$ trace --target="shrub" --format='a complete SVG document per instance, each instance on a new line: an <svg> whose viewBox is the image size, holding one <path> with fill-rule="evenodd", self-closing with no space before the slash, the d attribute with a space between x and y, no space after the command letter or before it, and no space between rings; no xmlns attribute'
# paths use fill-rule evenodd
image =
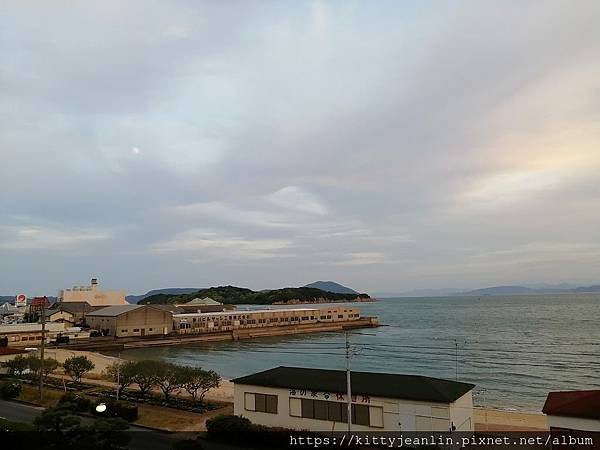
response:
<svg viewBox="0 0 600 450"><path fill-rule="evenodd" d="M95 402L93 410L94 414L101 417L118 417L130 422L132 422L138 419L138 408L136 405L129 403L115 400L108 398L100 398ZM102 403L106 404L107 410L101 413L96 411L96 406Z"/></svg>
<svg viewBox="0 0 600 450"><path fill-rule="evenodd" d="M17 398L21 392L22 388L21 383L10 382L2 382L0 385L0 398L7 400Z"/></svg>
<svg viewBox="0 0 600 450"><path fill-rule="evenodd" d="M230 439L236 436L242 436L251 431L252 425L249 419L240 416L232 415L219 415L206 421L206 426L208 433L211 437L224 439Z"/></svg>
<svg viewBox="0 0 600 450"><path fill-rule="evenodd" d="M91 400L86 397L72 393L65 393L61 398L58 403L61 405L69 403L74 405L75 409L79 412L86 412L90 411L91 407Z"/></svg>

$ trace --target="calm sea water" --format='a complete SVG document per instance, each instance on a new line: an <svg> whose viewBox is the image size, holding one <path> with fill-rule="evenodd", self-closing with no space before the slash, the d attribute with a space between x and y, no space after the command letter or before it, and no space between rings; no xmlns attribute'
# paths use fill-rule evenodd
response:
<svg viewBox="0 0 600 450"><path fill-rule="evenodd" d="M600 389L600 295L546 295L540 296L414 298L383 299L373 303L352 304L361 308L363 315L378 316L384 327L352 331L351 339L353 349L352 368L357 370L415 374L455 379L476 384L475 403L482 405L523 410L540 410L549 390ZM182 364L214 369L227 378L234 377L282 365L345 369L343 333L320 333L307 335L200 344L192 346L128 350L122 355L127 358L156 358ZM240 309L256 309L256 306L241 306Z"/></svg>

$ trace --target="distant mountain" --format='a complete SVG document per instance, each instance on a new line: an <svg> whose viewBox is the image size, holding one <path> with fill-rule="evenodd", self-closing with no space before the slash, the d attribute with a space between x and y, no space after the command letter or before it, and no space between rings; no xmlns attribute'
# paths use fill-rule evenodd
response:
<svg viewBox="0 0 600 450"><path fill-rule="evenodd" d="M148 297L160 294L178 295L179 294L187 294L199 291L201 288L166 288L162 289L149 290L146 294L138 295L130 295L126 296L126 300L130 303L135 304L144 299Z"/></svg>
<svg viewBox="0 0 600 450"><path fill-rule="evenodd" d="M542 288L533 288L522 286L497 286L458 293L454 295L472 296L487 295L529 295L552 294L560 294L593 293L600 292L600 285L591 285L593 286L570 288L561 288L557 286Z"/></svg>
<svg viewBox="0 0 600 450"><path fill-rule="evenodd" d="M495 286L493 287L483 288L455 294L458 295L470 296L487 295L523 295L532 294L536 292L536 290L522 286Z"/></svg>
<svg viewBox="0 0 600 450"><path fill-rule="evenodd" d="M581 293L593 293L600 292L600 285L591 285L593 286L583 287L579 287L573 290L574 292Z"/></svg>
<svg viewBox="0 0 600 450"><path fill-rule="evenodd" d="M335 282L331 281L317 281L306 285L303 287L310 288L314 288L319 289L323 291L335 293L346 294L358 294L358 292L352 289Z"/></svg>
<svg viewBox="0 0 600 450"><path fill-rule="evenodd" d="M185 303L197 297L200 298L209 297L217 301L227 304L262 304L260 305L283 303L315 303L345 301L352 301L358 299L367 300L371 298L366 294L347 294L328 292L318 289L306 287L298 288L289 288L277 289L266 291L254 291L249 289L232 286L221 286L203 289L187 294L167 294L161 293L147 297L139 301L139 304L180 304Z"/></svg>
<svg viewBox="0 0 600 450"><path fill-rule="evenodd" d="M0 304L7 303L14 303L16 299L16 296L0 296ZM46 296L50 304L54 303L58 300L56 296ZM33 297L28 297L28 303L30 302Z"/></svg>

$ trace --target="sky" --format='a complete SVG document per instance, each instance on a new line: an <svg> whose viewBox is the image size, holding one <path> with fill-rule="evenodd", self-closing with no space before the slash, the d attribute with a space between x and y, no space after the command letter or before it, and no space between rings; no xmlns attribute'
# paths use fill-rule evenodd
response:
<svg viewBox="0 0 600 450"><path fill-rule="evenodd" d="M317 280L334 280L366 292L396 292L424 288L471 288L503 284L572 282L578 284L600 283L600 2L596 1L292 1L91 1L87 2L6 0L0 8L0 294L55 295L58 289L87 283L97 276L102 286L138 293L161 287L204 287L228 284L260 289L302 285Z"/></svg>

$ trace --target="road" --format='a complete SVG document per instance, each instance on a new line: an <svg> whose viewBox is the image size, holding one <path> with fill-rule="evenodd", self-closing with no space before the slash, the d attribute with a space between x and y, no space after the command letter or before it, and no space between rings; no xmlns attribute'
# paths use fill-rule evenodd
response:
<svg viewBox="0 0 600 450"><path fill-rule="evenodd" d="M192 433L186 433L176 434L147 429L130 425L129 432L131 435L131 440L128 446L131 450L157 450L172 449L174 441L181 439L190 439L196 436ZM6 419L11 421L31 423L43 410L43 408L33 406L15 402L0 400L0 418ZM208 450L243 450L242 448L233 446L226 444L203 440L201 445ZM82 420L93 420L85 417Z"/></svg>
<svg viewBox="0 0 600 450"><path fill-rule="evenodd" d="M166 433L134 426L130 426L130 431L132 438L129 447L133 450L155 449L159 450L172 448L173 443L176 438L174 434ZM31 423L44 409L37 407L15 402L0 400L0 417L11 421Z"/></svg>

